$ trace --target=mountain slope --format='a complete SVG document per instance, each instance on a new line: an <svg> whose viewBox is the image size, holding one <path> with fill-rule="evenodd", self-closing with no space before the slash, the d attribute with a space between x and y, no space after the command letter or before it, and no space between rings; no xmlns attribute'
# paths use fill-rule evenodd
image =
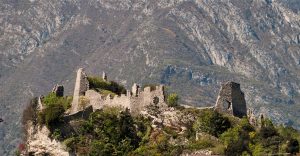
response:
<svg viewBox="0 0 300 156"><path fill-rule="evenodd" d="M124 84L129 87L133 82L144 83L163 83L179 93L186 100L182 103L193 105L210 106L215 103L218 87L221 82L229 80L240 82L245 93L248 106L256 108L256 113L264 113L281 123L291 124L299 128L300 74L300 27L299 2L295 0L280 0L274 1L266 0L223 0L219 1L163 0L158 1L120 0L63 0L59 1L35 0L26 1L10 0L0 1L0 113L5 123L1 123L0 136L0 155L10 150L21 140L20 127L19 123L22 110L30 97L44 94L49 91L54 84L59 83L63 84L70 95L73 88L75 71L79 67L85 67L88 73L101 73L105 70L111 78Z"/></svg>

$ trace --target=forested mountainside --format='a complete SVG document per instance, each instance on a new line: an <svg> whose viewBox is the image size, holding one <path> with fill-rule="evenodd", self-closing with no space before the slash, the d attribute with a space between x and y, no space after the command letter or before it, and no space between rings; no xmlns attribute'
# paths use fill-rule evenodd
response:
<svg viewBox="0 0 300 156"><path fill-rule="evenodd" d="M105 71L115 80L121 82L129 88L135 80L139 83L163 83L182 96L186 104L201 106L210 106L214 104L220 83L229 80L240 82L245 93L248 106L255 108L255 114L264 113L276 122L288 124L299 128L300 123L299 119L300 67L300 17L299 13L300 5L297 0L170 0L151 1L147 0L30 0L1 0L0 5L0 113L4 122L0 123L0 155L7 155L21 140L21 113L30 97L46 94L55 83L59 82L65 85L70 93L74 79L75 70L79 67L84 67L88 72L99 73Z"/></svg>

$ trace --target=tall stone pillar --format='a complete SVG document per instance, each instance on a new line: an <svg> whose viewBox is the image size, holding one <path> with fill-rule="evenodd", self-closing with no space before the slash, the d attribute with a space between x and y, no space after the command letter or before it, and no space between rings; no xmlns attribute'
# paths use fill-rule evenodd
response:
<svg viewBox="0 0 300 156"><path fill-rule="evenodd" d="M71 109L71 111L70 113L72 114L77 112L80 111L80 105L79 107L80 101L80 96L84 96L86 91L89 89L89 84L86 73L84 72L83 68L79 68L77 72L77 75L75 83L73 98Z"/></svg>

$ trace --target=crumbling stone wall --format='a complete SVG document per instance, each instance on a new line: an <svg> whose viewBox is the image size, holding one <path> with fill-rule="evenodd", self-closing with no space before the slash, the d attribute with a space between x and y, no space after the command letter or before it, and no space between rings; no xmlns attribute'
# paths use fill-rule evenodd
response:
<svg viewBox="0 0 300 156"><path fill-rule="evenodd" d="M89 89L89 83L87 79L87 76L83 69L84 68L79 68L77 72L77 75L74 90L72 105L70 114L71 113L72 114L77 112L80 111L79 100L80 100L80 96L84 96L86 91Z"/></svg>
<svg viewBox="0 0 300 156"><path fill-rule="evenodd" d="M100 109L104 106L101 105L102 102L103 104L103 99L101 95L102 94L100 94L97 92L93 90L89 90L87 91L86 92L86 99L87 97L90 101L90 104L93 108L93 110Z"/></svg>
<svg viewBox="0 0 300 156"><path fill-rule="evenodd" d="M152 104L156 101L157 105L161 107L168 106L165 102L164 87L163 85L158 86L153 90L151 90L151 87L145 87L144 90L141 90L139 85L135 83L132 87L132 91L128 90L126 94L122 94L119 96L115 96L113 97L109 95L105 96L93 90L89 90L87 76L84 72L81 67L77 72L77 74L73 98L70 114L73 114L83 109L80 106L80 96L85 98L90 102L85 107L92 106L94 110L100 109L104 106L117 107L121 107L130 109L133 114L137 114L141 112L146 106ZM106 74L103 74L103 76L107 80Z"/></svg>
<svg viewBox="0 0 300 156"><path fill-rule="evenodd" d="M117 107L123 107L125 110L126 108L130 109L133 114L138 114L148 105L153 104L154 98L157 102L157 105L161 107L166 107L167 105L165 102L164 92L164 88L161 84L161 86L156 86L156 90L151 90L150 87L146 87L143 91L134 92L132 95L130 91L127 91L127 94L121 94L121 96L117 96L111 97L110 95L106 96L104 96L97 92L93 90L90 90L86 91L86 93L85 97L89 99L90 103L90 105L92 105L94 110L99 109L100 109L104 106ZM137 91L136 87L131 87L134 89L131 91ZM133 86L137 86L136 84Z"/></svg>
<svg viewBox="0 0 300 156"><path fill-rule="evenodd" d="M103 106L120 107L129 108L129 109L131 108L130 103L130 96L126 96L125 94L121 94L121 96L115 96L113 97L109 95L108 96L104 96L97 92L93 90L88 90L86 93L86 99L87 97L90 101L90 105L93 106L93 110L95 110L103 108Z"/></svg>
<svg viewBox="0 0 300 156"><path fill-rule="evenodd" d="M163 107L167 107L167 103L166 105L165 100L164 86L162 85L158 86L156 86L155 90L151 90L151 87L145 87L144 90L139 92L138 96L132 96L131 101L131 112L134 114L138 114L147 106L151 104L153 104L157 102L157 105L162 108Z"/></svg>
<svg viewBox="0 0 300 156"><path fill-rule="evenodd" d="M130 97L128 97L124 94L121 94L121 96L116 96L112 97L108 96L104 99L103 104L104 106L119 107L127 108L131 109Z"/></svg>
<svg viewBox="0 0 300 156"><path fill-rule="evenodd" d="M243 93L240 88L240 84L233 82L228 82L224 84L222 84L217 101L215 106L215 110L219 112L221 112L231 114L237 117L240 117L247 116L247 111L245 98Z"/></svg>

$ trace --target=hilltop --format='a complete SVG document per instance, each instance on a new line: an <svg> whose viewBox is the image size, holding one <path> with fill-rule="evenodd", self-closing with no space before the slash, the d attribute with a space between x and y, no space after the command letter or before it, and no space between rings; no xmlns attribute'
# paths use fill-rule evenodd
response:
<svg viewBox="0 0 300 156"><path fill-rule="evenodd" d="M254 114L266 114L278 124L282 123L300 129L299 103L300 99L300 35L300 29L299 0L0 0L0 113L3 120L0 124L0 155L12 155L11 151L21 140L21 114L29 98L47 94L55 83L65 84L65 94L72 94L75 80L74 74L79 67L85 67L86 71L100 75L99 71L108 71L109 75L126 87L131 87L134 82L142 84L161 84L169 86L175 92L181 95L181 103L188 104L192 106L210 107L214 104L221 84L228 80L240 83L249 107L255 108Z"/></svg>
<svg viewBox="0 0 300 156"><path fill-rule="evenodd" d="M178 94L166 91L164 85L146 85L142 87L135 83L130 90L116 82L110 81L105 73L101 76L88 76L81 67L77 72L73 96L64 96L64 86L56 84L51 92L45 96L33 98L23 113L23 122L25 134L24 143L20 145L17 154L42 155L137 155L180 155L184 156L197 155L249 155L284 154L288 153L295 154L299 152L300 133L291 127L274 125L271 120L262 115L257 118L253 113L252 109L247 109L244 93L240 89L240 84L233 82L227 82L222 85L214 107L191 107L180 105Z"/></svg>

